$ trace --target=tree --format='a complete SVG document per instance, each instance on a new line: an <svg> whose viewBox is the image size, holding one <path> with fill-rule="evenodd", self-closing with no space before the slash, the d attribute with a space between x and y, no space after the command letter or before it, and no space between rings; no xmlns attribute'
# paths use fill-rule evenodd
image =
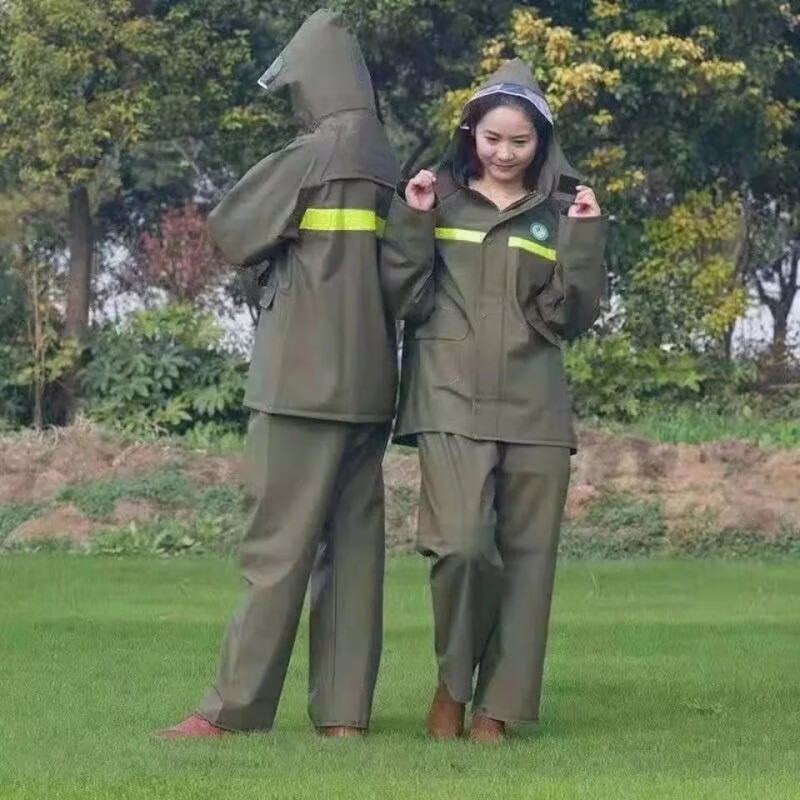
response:
<svg viewBox="0 0 800 800"><path fill-rule="evenodd" d="M0 198L0 238L8 243L3 277L8 289L6 300L12 303L4 322L5 332L0 344L3 366L0 383L17 394L32 400L31 417L34 427L41 429L45 422L45 401L58 382L74 368L79 354L75 340L61 338L62 319L56 304L60 295L55 264L62 243L57 221L57 209L60 199L41 191L17 192L6 191ZM23 409L12 409L10 416L24 419L31 402Z"/></svg>
<svg viewBox="0 0 800 800"><path fill-rule="evenodd" d="M627 299L625 328L632 333L634 344L646 347L674 346L683 351L704 347L723 352L727 333L746 307L747 295L737 276L737 247L742 235L742 205L738 197L714 198L709 191L691 192L663 218L654 218L646 221L642 247L643 257L632 271Z"/></svg>
<svg viewBox="0 0 800 800"><path fill-rule="evenodd" d="M407 174L436 145L436 130L432 122L433 112L442 95L452 86L469 86L477 65L477 56L484 42L501 30L514 3L504 0L487 3L482 0L443 0L433 3L428 0L396 0L378 4L371 0L339 0L333 3L352 21L357 31L387 123L404 161L403 168Z"/></svg>
<svg viewBox="0 0 800 800"><path fill-rule="evenodd" d="M151 89L141 79L140 64L156 55L154 27L133 13L129 0L107 0L103 3L74 0L12 0L0 9L6 54L0 93L0 157L11 157L19 163L22 181L63 193L67 200L70 257L64 334L69 338L84 340L88 326L93 248L92 197L102 191L111 177L114 160L122 149L145 136L152 107ZM68 416L74 412L74 398L69 398Z"/></svg>
<svg viewBox="0 0 800 800"><path fill-rule="evenodd" d="M711 184L731 171L731 136L721 136L734 118L756 115L777 144L785 129L782 120L773 120L763 104L760 86L752 85L744 61L721 58L714 52L715 31L700 27L689 35L677 35L668 29L667 20L655 14L626 16L621 3L595 1L590 28L580 31L557 25L534 9L515 9L507 32L486 44L478 82L498 67L503 58L517 56L531 64L553 107L561 135L581 167L617 213L630 213L630 199L637 198L636 214L643 213L638 201L645 202L645 213L664 211L674 195ZM450 130L471 89L449 93L440 118L440 126Z"/></svg>
<svg viewBox="0 0 800 800"><path fill-rule="evenodd" d="M122 152L119 166L120 192L106 201L99 210L104 233L134 246L144 228L157 226L164 210L191 202L213 202L255 161L289 137L294 129L287 103L263 103L263 91L255 84L260 72L254 53L277 48L268 32L257 30L257 4L243 0L225 3L214 0L160 0L150 3L151 18L158 27L163 58L148 66L147 78L153 97L153 111L148 135Z"/></svg>
<svg viewBox="0 0 800 800"><path fill-rule="evenodd" d="M664 266L663 281L671 279L663 242L651 226L643 239L648 218L658 218L674 225L680 210L698 203L692 192L705 191L716 197L742 199L745 223L755 217L748 211L753 202L773 204L776 197L798 192L798 115L800 109L797 37L800 18L779 0L680 2L658 9L642 0L594 0L584 25L576 25L575 8L559 13L560 24L534 8L515 8L506 30L485 45L477 84L498 67L504 57L518 56L530 64L551 101L561 135L571 156L597 190L603 205L615 217L611 254L615 285L627 297L642 287L642 264ZM743 237L748 226L741 226L739 248L727 260L740 287L730 292L730 269L717 264L716 278L707 283L689 282L698 290L717 286L728 324L752 269ZM439 131L450 133L471 89L449 92L438 114ZM717 317L704 316L712 327L705 334L718 339ZM643 252L643 247L654 246L659 242L654 253ZM702 273L702 257L692 268ZM666 324L669 315L651 320ZM695 298L702 306L708 296ZM722 339L730 340L730 327Z"/></svg>
<svg viewBox="0 0 800 800"><path fill-rule="evenodd" d="M749 223L748 253L749 281L754 288L760 301L769 311L773 320L772 360L779 376L786 371L789 354L787 346L790 317L800 290L800 206L786 209L776 202L769 206L758 210L750 208Z"/></svg>
<svg viewBox="0 0 800 800"><path fill-rule="evenodd" d="M432 110L448 87L469 85L484 41L501 30L514 3L510 0L487 3L482 0L390 0L376 4L373 0L331 0L328 6L343 13L355 28L371 73L379 105L392 138L409 170L435 142L436 131L432 123ZM225 122L227 136L233 126L241 125L261 138L260 154L274 147L273 132L294 130L288 107L272 98L265 103L255 80L293 35L305 17L318 8L320 3L305 0L292 4L271 0L159 0L154 6L156 15L178 9L200 20L228 41L238 32L244 33L255 57L250 65L236 75L242 82L235 104ZM253 150L243 148L251 160L242 165L252 163ZM234 153L229 163L240 163ZM249 126L256 121L261 129Z"/></svg>
<svg viewBox="0 0 800 800"><path fill-rule="evenodd" d="M228 270L217 254L211 241L205 216L200 212L196 204L189 204L181 208L170 209L163 214L158 236L148 232L142 234L137 270L143 291L153 287L162 290L170 302L198 307L204 304L205 297L217 287Z"/></svg>
<svg viewBox="0 0 800 800"><path fill-rule="evenodd" d="M144 190L153 209L162 206L165 185L175 194L190 196L208 175L192 148L197 141L213 144L213 131L220 131L222 114L237 115L229 96L237 90L236 67L251 56L243 34L233 34L233 42L224 42L201 21L190 18L184 8L169 9L160 19L153 14L153 3L127 0L83 2L79 0L11 0L0 7L0 156L17 164L20 182L64 197L64 216L67 222L69 259L64 336L83 342L88 329L93 265L97 255L97 245L120 220L142 224L143 199L126 204L120 200ZM67 381L67 419L76 411L75 381ZM222 170L219 147L208 160ZM102 227L95 225L97 209Z"/></svg>

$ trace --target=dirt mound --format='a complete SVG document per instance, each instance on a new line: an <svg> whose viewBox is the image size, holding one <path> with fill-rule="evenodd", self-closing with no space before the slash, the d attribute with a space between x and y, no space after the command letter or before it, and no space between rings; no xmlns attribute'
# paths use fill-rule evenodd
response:
<svg viewBox="0 0 800 800"><path fill-rule="evenodd" d="M72 427L39 433L30 432L0 437L0 505L37 503L51 499L67 486L156 471L176 462L185 463L188 474L200 486L234 483L238 480L238 460L193 453L167 444L122 441L87 423L80 423Z"/></svg>
<svg viewBox="0 0 800 800"><path fill-rule="evenodd" d="M121 474L131 474L159 468L176 456L171 449L160 445L137 443L123 444L91 425L82 423L69 428L39 433L30 432L0 437L0 504L16 503L21 504L41 502L52 498L64 487L108 478Z"/></svg>
<svg viewBox="0 0 800 800"><path fill-rule="evenodd" d="M800 450L768 450L733 441L703 445L663 445L636 438L588 431L582 434L581 450L575 459L566 515L569 521L580 521L599 500L618 494L660 503L666 528L677 536L689 535L701 526L712 526L717 530L747 531L768 539L778 535L783 528L800 530ZM204 454L157 443L123 442L86 423L69 429L39 434L27 433L0 438L0 507L50 503L35 518L28 518L7 536L7 542L61 539L83 543L97 530L146 522L163 511L157 504L128 499L116 501L113 517L102 521L86 518L73 504L52 505L60 490L67 486L109 480L115 477L154 472L175 464L199 487L239 485L241 459ZM387 526L391 547L411 550L415 538L419 479L417 454L392 450L386 457ZM192 508L171 510L178 519L192 515Z"/></svg>
<svg viewBox="0 0 800 800"><path fill-rule="evenodd" d="M57 505L41 516L22 524L11 533L7 540L7 544L15 544L25 542L32 543L44 541L66 541L78 544L85 543L97 526L89 520L72 504Z"/></svg>
<svg viewBox="0 0 800 800"><path fill-rule="evenodd" d="M582 440L581 450L574 461L574 471L568 505L568 516L580 519L582 506L597 494L628 493L643 499L659 498L663 504L665 520L671 530L694 528L698 523L713 524L719 529L757 532L769 536L777 534L783 526L800 529L800 453L796 450L769 450L738 442L723 442L701 445L673 445L657 444L637 438L586 432Z"/></svg>

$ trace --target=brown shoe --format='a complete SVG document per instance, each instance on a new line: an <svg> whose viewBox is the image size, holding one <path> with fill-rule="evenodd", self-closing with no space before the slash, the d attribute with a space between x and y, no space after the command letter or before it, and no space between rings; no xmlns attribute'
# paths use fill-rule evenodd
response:
<svg viewBox="0 0 800 800"><path fill-rule="evenodd" d="M501 743L505 738L505 723L480 714L473 716L470 731L470 741L478 743L486 744Z"/></svg>
<svg viewBox="0 0 800 800"><path fill-rule="evenodd" d="M427 731L430 737L437 740L448 740L460 737L464 730L464 724L465 704L458 702L451 697L444 683L440 683L437 689L430 708L427 720Z"/></svg>
<svg viewBox="0 0 800 800"><path fill-rule="evenodd" d="M327 726L317 728L317 732L322 736L326 738L363 738L367 733L366 729L359 728L351 726Z"/></svg>
<svg viewBox="0 0 800 800"><path fill-rule="evenodd" d="M222 737L229 734L230 732L213 724L198 714L192 714L177 725L165 729L154 731L152 735L157 738L168 739L184 739L215 738Z"/></svg>

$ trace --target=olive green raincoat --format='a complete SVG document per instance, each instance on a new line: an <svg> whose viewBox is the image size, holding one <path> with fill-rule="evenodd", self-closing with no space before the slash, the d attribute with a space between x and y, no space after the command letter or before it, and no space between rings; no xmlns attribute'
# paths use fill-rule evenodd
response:
<svg viewBox="0 0 800 800"><path fill-rule="evenodd" d="M245 462L245 486L250 520L240 556L249 591L225 637L217 682L198 711L217 726L238 730L267 729L272 726L309 581L311 588L309 688L309 713L316 726L368 727L381 647L384 540L384 493L381 467L396 395L395 323L383 304L378 271L378 244L398 171L395 158L376 114L370 78L356 39L341 17L324 10L312 14L260 82L270 91L286 86L306 133L250 170L213 212L210 229L225 258L244 267L269 260L260 299L261 309L245 401L252 410Z"/></svg>
<svg viewBox="0 0 800 800"><path fill-rule="evenodd" d="M382 250L382 276L388 302L397 316L407 321L396 439L411 443L420 432L438 431L503 442L577 447L563 365L562 343L587 330L597 318L607 281L603 260L606 219L577 219L564 216L572 198L560 190L565 178L575 174L567 162L556 137L552 138L536 191L504 211L459 182L448 159L437 171L437 205L430 213L412 209L396 194L391 209ZM527 66L514 60L494 75L487 85L513 82L541 92Z"/></svg>
<svg viewBox="0 0 800 800"><path fill-rule="evenodd" d="M418 547L430 559L438 675L455 701L473 701L473 712L508 722L531 722L538 719L543 667L560 525L570 474L569 453L577 447L563 365L562 343L587 330L597 318L607 282L603 259L606 219L574 219L564 214L574 198L574 172L567 164L556 137L552 136L535 191L503 211L463 182L462 171L449 157L437 170L437 204L430 212L414 211L396 194L387 222L380 269L388 302L406 326L396 439L419 444L422 476ZM506 83L505 93L528 94L533 106L549 111L528 67L514 60L495 74L484 89Z"/></svg>
<svg viewBox="0 0 800 800"><path fill-rule="evenodd" d="M372 85L360 48L346 24L337 16L324 10L311 16L260 81L271 92L288 86L294 110L306 133L252 167L209 217L213 238L225 258L235 265L253 265L270 258L271 267L262 277L261 310L245 401L247 406L258 411L355 422L382 421L392 418L396 393L396 354L394 322L384 309L377 270L378 243L398 173L396 158L377 115Z"/></svg>

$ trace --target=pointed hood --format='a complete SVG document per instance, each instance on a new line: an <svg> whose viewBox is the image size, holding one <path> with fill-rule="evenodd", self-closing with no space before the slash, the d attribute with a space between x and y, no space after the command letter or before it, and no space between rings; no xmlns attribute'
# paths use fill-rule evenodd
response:
<svg viewBox="0 0 800 800"><path fill-rule="evenodd" d="M339 14L321 8L306 20L289 43L259 80L259 84L271 93L285 87L289 88L294 112L304 127L313 127L324 118L341 111L364 110L376 112L372 82L360 47L346 20Z"/></svg>
<svg viewBox="0 0 800 800"><path fill-rule="evenodd" d="M537 189L548 196L557 192L562 178L579 178L579 174L566 159L555 131L553 115L544 95L530 68L519 57L504 63L477 91L464 106L461 117L461 126L455 135L448 160L452 166L457 167L454 162L458 138L463 135L463 126L468 118L472 104L479 99L497 94L513 96L528 101L545 123L554 130L549 140L547 153L541 167L537 181Z"/></svg>

